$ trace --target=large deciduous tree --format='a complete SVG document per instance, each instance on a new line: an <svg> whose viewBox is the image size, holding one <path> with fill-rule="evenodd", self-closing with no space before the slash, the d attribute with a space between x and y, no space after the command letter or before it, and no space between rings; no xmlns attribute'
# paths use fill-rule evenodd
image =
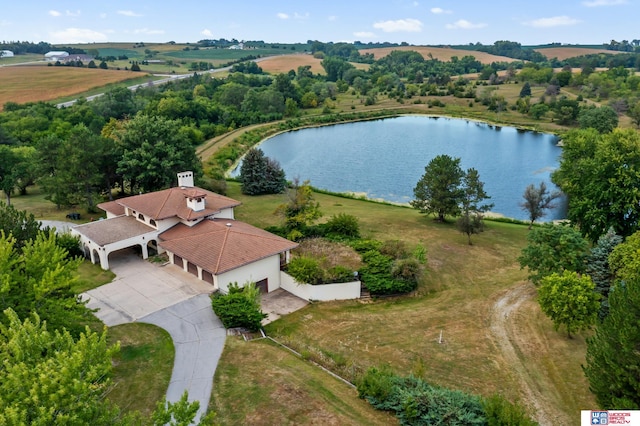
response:
<svg viewBox="0 0 640 426"><path fill-rule="evenodd" d="M621 236L628 236L637 230L640 225L640 152L640 133L630 129L625 130L617 129L610 133L601 135L594 129L570 131L563 139L564 146L559 167L552 175L552 179L569 198L568 218L579 227L580 231L591 240L595 241L611 227Z"/></svg>
<svg viewBox="0 0 640 426"><path fill-rule="evenodd" d="M565 270L582 273L585 269L585 263L588 247L588 243L577 230L569 226L549 224L544 224L543 226L532 229L527 236L528 245L522 250L518 260L522 268L527 267L529 271L529 279L537 286L543 278L554 273L561 273Z"/></svg>
<svg viewBox="0 0 640 426"><path fill-rule="evenodd" d="M19 158L9 146L4 145L0 145L0 190L2 190L6 196L7 204L10 204L11 200L11 195L17 185L17 179L16 172L18 168Z"/></svg>
<svg viewBox="0 0 640 426"><path fill-rule="evenodd" d="M468 237L468 244L472 245L471 235L482 232L484 228L483 219L483 213L491 209L494 204L481 204L486 200L491 198L484 190L484 183L480 181L479 174L476 169L470 167L466 172L462 180L462 195L460 204L461 216L456 223L458 229Z"/></svg>
<svg viewBox="0 0 640 426"><path fill-rule="evenodd" d="M417 183L414 192L415 199L410 203L422 213L431 214L435 214L437 220L444 222L446 215L457 216L460 211L460 204L464 195L460 185L465 174L460 165L460 158L455 159L447 155L439 155L430 161L425 168L425 173Z"/></svg>
<svg viewBox="0 0 640 426"><path fill-rule="evenodd" d="M556 330L561 326L566 327L569 338L573 337L570 333L590 328L596 321L599 308L599 294L594 291L595 287L589 275L580 275L575 272L565 270L562 274L554 273L544 277L538 290L538 298L542 310L554 323Z"/></svg>
<svg viewBox="0 0 640 426"><path fill-rule="evenodd" d="M615 285L609 293L609 315L595 328L595 335L587 340L586 364L583 369L590 383L590 389L595 395L599 405L605 409L640 409L640 357L638 353L640 346L640 278L637 273L634 277Z"/></svg>
<svg viewBox="0 0 640 426"><path fill-rule="evenodd" d="M579 126L584 129L589 128L594 128L600 133L609 133L618 126L618 116L615 110L609 106L603 106L599 107L581 108L578 117Z"/></svg>
<svg viewBox="0 0 640 426"><path fill-rule="evenodd" d="M524 201L520 205L522 209L528 213L530 222L529 229L530 229L535 221L541 218L546 214L546 210L555 208L553 201L559 197L560 197L561 193L557 191L550 192L547 188L545 182L541 182L537 188L534 184L527 185L523 195Z"/></svg>
<svg viewBox="0 0 640 426"><path fill-rule="evenodd" d="M255 148L251 148L247 153L244 158L242 163L240 177L242 192L249 195L274 194L283 192L286 187L286 183L285 174L277 161L265 156L262 150Z"/></svg>
<svg viewBox="0 0 640 426"><path fill-rule="evenodd" d="M125 123L117 136L117 140L123 150L122 158L118 163L118 173L121 173L124 179L129 182L132 194L140 191L147 192L159 190L175 185L177 173L188 170L192 170L196 176L201 175L201 164L196 154L188 135L182 129L179 121L139 114L132 119Z"/></svg>

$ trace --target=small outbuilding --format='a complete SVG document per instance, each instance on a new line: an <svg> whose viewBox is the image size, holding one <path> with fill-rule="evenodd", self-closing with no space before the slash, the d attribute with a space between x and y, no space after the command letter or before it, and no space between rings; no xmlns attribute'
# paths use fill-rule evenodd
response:
<svg viewBox="0 0 640 426"><path fill-rule="evenodd" d="M45 60L50 61L54 61L61 60L68 57L69 53L65 51L49 51L51 52L47 52L44 56Z"/></svg>
<svg viewBox="0 0 640 426"><path fill-rule="evenodd" d="M12 51L8 50L1 50L0 53L0 58L10 57L14 57L14 53Z"/></svg>

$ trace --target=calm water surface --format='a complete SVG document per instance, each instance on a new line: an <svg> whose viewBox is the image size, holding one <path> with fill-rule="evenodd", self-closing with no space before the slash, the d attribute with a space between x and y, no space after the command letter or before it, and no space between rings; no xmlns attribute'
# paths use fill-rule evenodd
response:
<svg viewBox="0 0 640 426"><path fill-rule="evenodd" d="M520 131L514 128L494 126L469 120L419 116L407 116L396 118L335 125L284 133L264 141L260 146L266 155L279 161L289 180L298 177L301 181L310 180L313 186L337 192L352 192L364 194L369 198L405 203L413 200L413 188L424 173L425 166L437 155L444 154L460 158L463 169L472 167L477 169L494 206L493 211L512 218L527 219L526 213L519 207L526 185L545 181L550 188L557 189L550 181L550 174L557 166L561 150L557 145L557 137L553 135ZM563 201L559 207L550 211L544 220L564 218L567 212Z"/></svg>

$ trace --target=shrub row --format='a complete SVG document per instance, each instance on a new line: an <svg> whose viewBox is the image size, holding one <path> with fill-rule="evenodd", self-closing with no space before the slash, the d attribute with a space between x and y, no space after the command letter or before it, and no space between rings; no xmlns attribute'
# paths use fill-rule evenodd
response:
<svg viewBox="0 0 640 426"><path fill-rule="evenodd" d="M418 426L425 425L498 425L529 426L537 424L529 418L522 407L511 403L497 394L485 400L479 396L445 388L431 385L421 379L412 376L406 377L401 377L394 374L387 368L371 368L358 380L357 387L360 398L366 399L376 409L394 412L402 425L413 425Z"/></svg>

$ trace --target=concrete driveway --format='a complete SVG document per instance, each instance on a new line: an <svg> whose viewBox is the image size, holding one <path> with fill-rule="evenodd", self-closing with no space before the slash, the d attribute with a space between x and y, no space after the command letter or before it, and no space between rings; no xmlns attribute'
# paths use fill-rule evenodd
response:
<svg viewBox="0 0 640 426"><path fill-rule="evenodd" d="M87 307L99 310L94 314L108 326L112 326L137 321L156 325L168 331L174 343L175 355L173 370L167 394L167 400L171 402L178 401L185 390L189 392L189 401L200 401L200 408L196 417L196 423L206 411L210 398L215 370L224 347L226 332L221 322L215 315L211 307L209 294L213 289L211 285L200 280L174 265L163 266L142 260L130 249L111 254L110 259L111 270L118 276L113 282L81 294L81 299L88 300Z"/></svg>
<svg viewBox="0 0 640 426"><path fill-rule="evenodd" d="M123 250L110 255L109 260L112 272L116 273L116 278L110 283L86 292L81 295L83 300L90 299L86 307L99 310L94 314L108 326L112 326L136 321L145 316L200 294L208 294L213 291L213 287L174 265L168 265L164 266L141 260L133 250Z"/></svg>

